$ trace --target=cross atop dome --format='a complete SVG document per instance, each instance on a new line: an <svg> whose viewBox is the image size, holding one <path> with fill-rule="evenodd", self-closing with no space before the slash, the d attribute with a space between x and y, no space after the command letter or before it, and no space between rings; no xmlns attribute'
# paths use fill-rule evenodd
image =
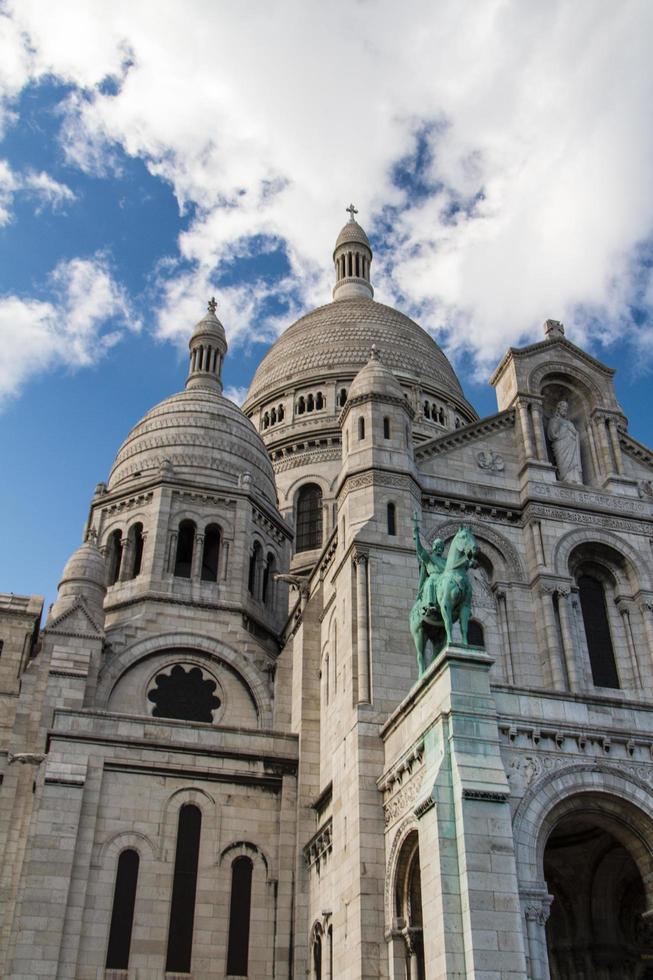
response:
<svg viewBox="0 0 653 980"><path fill-rule="evenodd" d="M352 203L350 203L349 207L345 209L350 215L350 221L353 222L355 221L355 215L359 213L358 211Z"/></svg>
<svg viewBox="0 0 653 980"><path fill-rule="evenodd" d="M214 296L208 301L207 307L209 314L216 315L217 306L217 302Z"/></svg>

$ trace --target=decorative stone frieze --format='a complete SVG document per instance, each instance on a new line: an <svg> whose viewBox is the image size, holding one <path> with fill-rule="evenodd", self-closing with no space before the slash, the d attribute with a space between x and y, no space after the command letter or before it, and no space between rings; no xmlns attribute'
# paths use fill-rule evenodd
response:
<svg viewBox="0 0 653 980"><path fill-rule="evenodd" d="M304 848L304 855L305 863L308 868L314 868L319 875L321 866L325 863L332 850L333 843L332 834L332 820L330 817L322 827L321 827Z"/></svg>

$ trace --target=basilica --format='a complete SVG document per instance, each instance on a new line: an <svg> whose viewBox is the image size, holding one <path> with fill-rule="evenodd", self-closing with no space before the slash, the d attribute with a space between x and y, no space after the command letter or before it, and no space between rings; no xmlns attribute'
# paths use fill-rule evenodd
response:
<svg viewBox="0 0 653 980"><path fill-rule="evenodd" d="M546 320L540 341L507 351L491 376L498 411L479 419L446 356L427 332L405 314L373 300L371 243L352 209L335 243L333 299L288 327L258 365L242 410L221 393L227 340L213 300L192 333L186 384L137 421L93 495L79 545L63 569L56 600L43 619L41 597L0 594L0 976L14 980L582 980L653 979L653 453L630 436L610 368L570 342L560 321ZM442 569L451 565L460 533L475 546L468 570L472 605L441 644L422 626Z"/></svg>

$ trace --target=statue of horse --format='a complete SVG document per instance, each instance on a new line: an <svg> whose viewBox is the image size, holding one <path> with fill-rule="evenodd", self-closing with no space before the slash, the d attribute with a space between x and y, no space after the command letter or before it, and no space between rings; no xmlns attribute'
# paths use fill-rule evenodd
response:
<svg viewBox="0 0 653 980"><path fill-rule="evenodd" d="M436 578L435 591L436 603L426 606L421 589L411 610L410 617L410 629L416 647L419 675L423 674L427 667L453 640L453 623L460 622L463 645L468 646L468 627L471 611L472 588L467 571L476 564L477 542L469 528L461 527L451 542L444 569ZM430 640L433 653L427 664L425 660L426 644Z"/></svg>

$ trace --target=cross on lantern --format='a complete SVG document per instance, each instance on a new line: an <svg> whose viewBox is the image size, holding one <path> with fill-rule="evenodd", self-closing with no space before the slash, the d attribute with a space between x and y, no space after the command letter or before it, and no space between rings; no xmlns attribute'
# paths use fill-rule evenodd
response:
<svg viewBox="0 0 653 980"><path fill-rule="evenodd" d="M349 204L351 205L346 209L345 209L350 215L350 221L354 221L355 220L354 215L358 213L358 211L353 204Z"/></svg>
<svg viewBox="0 0 653 980"><path fill-rule="evenodd" d="M217 307L217 302L213 296L208 303L208 310L211 314L215 315Z"/></svg>

